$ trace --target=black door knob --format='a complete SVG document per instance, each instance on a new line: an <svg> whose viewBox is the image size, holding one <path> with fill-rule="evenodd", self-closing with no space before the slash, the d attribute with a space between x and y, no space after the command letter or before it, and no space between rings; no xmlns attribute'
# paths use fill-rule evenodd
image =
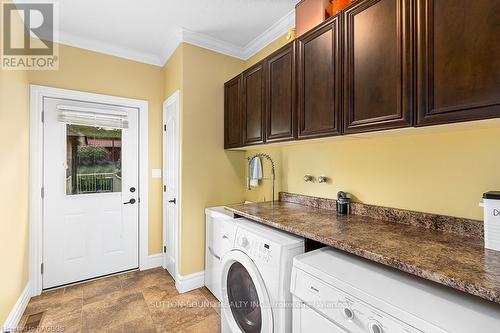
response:
<svg viewBox="0 0 500 333"><path fill-rule="evenodd" d="M168 201L169 203L173 203L176 204L176 198L173 199Z"/></svg>
<svg viewBox="0 0 500 333"><path fill-rule="evenodd" d="M135 204L136 203L136 199L133 198L129 200L130 201L123 203L126 204Z"/></svg>

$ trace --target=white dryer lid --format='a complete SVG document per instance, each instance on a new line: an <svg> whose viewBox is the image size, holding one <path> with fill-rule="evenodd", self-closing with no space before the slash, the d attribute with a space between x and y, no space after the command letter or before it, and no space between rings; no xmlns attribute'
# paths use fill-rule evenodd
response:
<svg viewBox="0 0 500 333"><path fill-rule="evenodd" d="M233 213L225 209L224 206L219 206L217 207L210 207L205 209L205 213L207 216L225 219L233 219L234 217Z"/></svg>
<svg viewBox="0 0 500 333"><path fill-rule="evenodd" d="M478 332L478 328L500 327L500 306L487 301L389 267L356 256L333 248L326 247L294 257L294 266L339 289L349 293L349 290L359 290L370 296L389 304L428 322L452 332ZM487 328L481 332L491 332Z"/></svg>

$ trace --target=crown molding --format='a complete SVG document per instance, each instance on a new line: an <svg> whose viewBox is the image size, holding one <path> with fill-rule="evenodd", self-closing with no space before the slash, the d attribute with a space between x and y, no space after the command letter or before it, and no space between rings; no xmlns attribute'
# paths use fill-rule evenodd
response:
<svg viewBox="0 0 500 333"><path fill-rule="evenodd" d="M286 33L290 29L295 26L295 10L292 10L257 37L251 41L244 47L240 47L230 43L226 42L220 40L202 33L194 32L186 29L182 29L177 38L168 40L164 47L161 58L163 65L167 62L179 44L184 42L243 60L247 60L269 44Z"/></svg>
<svg viewBox="0 0 500 333"><path fill-rule="evenodd" d="M220 40L208 35L184 29L182 35L182 41L190 44L211 50L220 53L244 60L243 48L237 46L233 44Z"/></svg>
<svg viewBox="0 0 500 333"><path fill-rule="evenodd" d="M260 35L247 44L244 48L244 60L247 60L272 42L274 41L290 30L291 28L295 27L295 10L292 10Z"/></svg>
<svg viewBox="0 0 500 333"><path fill-rule="evenodd" d="M75 47L89 50L110 55L157 66L163 66L163 63L158 55L154 54L137 51L132 49L110 44L92 39L85 38L65 32L61 31L59 33L59 43Z"/></svg>
<svg viewBox="0 0 500 333"><path fill-rule="evenodd" d="M280 37L295 26L295 10L292 10L270 27L246 45L242 47L226 42L205 34L184 29L179 29L173 32L159 52L159 54L141 52L133 49L114 45L107 43L75 35L62 31L59 34L59 43L75 47L85 49L110 55L157 66L164 66L179 45L183 42L187 43L243 60L247 60L273 41Z"/></svg>

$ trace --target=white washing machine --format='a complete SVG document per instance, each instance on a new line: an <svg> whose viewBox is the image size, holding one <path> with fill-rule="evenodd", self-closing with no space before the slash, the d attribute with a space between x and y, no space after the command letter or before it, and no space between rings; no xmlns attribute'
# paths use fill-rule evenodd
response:
<svg viewBox="0 0 500 333"><path fill-rule="evenodd" d="M332 248L324 248L295 257L291 283L291 290L294 296L293 325L293 333L345 333L349 332L362 333L423 333L470 333L474 332L489 333L500 332L500 306L476 297L462 293L440 285L355 256Z"/></svg>
<svg viewBox="0 0 500 333"><path fill-rule="evenodd" d="M272 333L287 333L292 331L292 311L291 306L292 296L290 292L290 281L293 257L304 252L304 243L303 239L245 219L238 219L236 234L233 247L221 257L221 287L222 291L221 326L222 333Z"/></svg>
<svg viewBox="0 0 500 333"><path fill-rule="evenodd" d="M236 234L237 224L237 219L233 219L233 214L221 207L213 207L205 209L206 218L205 267L204 277L205 281L205 285L220 302L221 298L221 256L233 248L234 238Z"/></svg>

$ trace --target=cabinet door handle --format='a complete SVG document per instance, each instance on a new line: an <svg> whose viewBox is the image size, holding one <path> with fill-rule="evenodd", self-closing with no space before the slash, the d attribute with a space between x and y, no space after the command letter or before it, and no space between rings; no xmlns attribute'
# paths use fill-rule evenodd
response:
<svg viewBox="0 0 500 333"><path fill-rule="evenodd" d="M216 255L210 246L208 246L208 249L211 255L213 256L218 260L220 260L220 256Z"/></svg>

